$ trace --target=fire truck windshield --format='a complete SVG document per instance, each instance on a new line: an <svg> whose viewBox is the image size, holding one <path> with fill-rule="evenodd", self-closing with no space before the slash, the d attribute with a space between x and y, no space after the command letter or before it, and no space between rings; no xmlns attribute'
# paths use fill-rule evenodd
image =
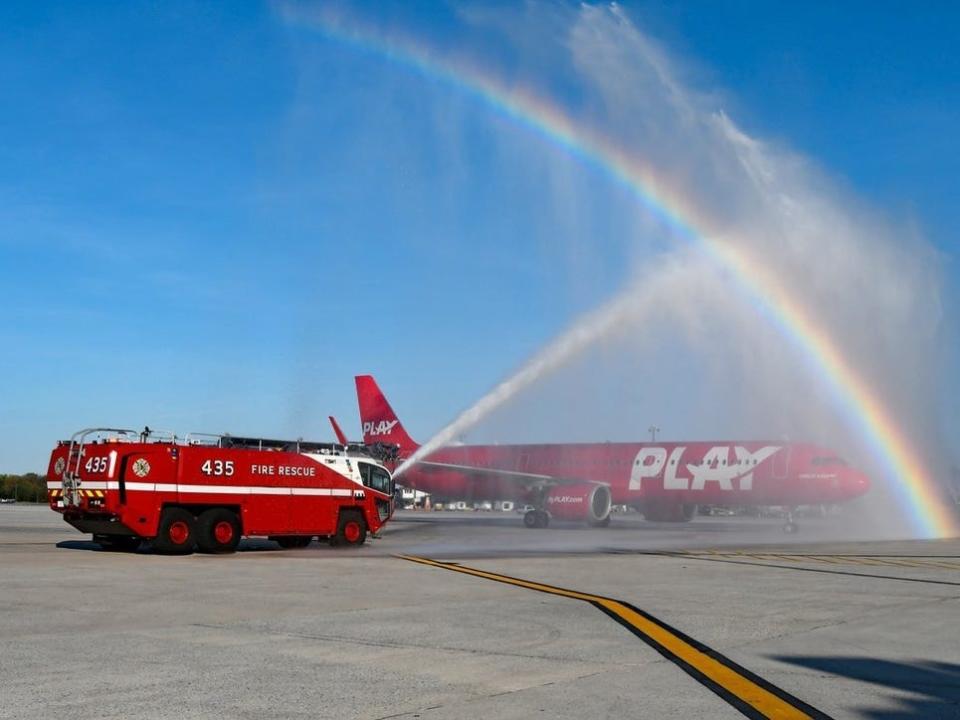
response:
<svg viewBox="0 0 960 720"><path fill-rule="evenodd" d="M391 494L391 479L389 473L381 467L361 462L359 465L361 475L364 485L380 492L387 494Z"/></svg>

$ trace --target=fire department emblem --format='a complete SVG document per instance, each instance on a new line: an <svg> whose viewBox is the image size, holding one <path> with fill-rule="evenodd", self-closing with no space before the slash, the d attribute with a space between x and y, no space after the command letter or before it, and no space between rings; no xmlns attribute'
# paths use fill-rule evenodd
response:
<svg viewBox="0 0 960 720"><path fill-rule="evenodd" d="M148 475L151 469L148 460L141 458L134 462L132 469L135 475L142 478Z"/></svg>
<svg viewBox="0 0 960 720"><path fill-rule="evenodd" d="M54 471L55 475L62 475L65 469L66 465L65 459L63 457L59 457L55 463L54 467Z"/></svg>

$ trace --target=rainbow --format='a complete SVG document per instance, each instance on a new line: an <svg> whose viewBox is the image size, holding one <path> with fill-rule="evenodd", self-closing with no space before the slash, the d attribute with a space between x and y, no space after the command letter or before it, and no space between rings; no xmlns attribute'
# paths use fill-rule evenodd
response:
<svg viewBox="0 0 960 720"><path fill-rule="evenodd" d="M473 68L435 57L414 41L386 37L378 31L322 15L305 18L289 8L283 11L287 22L304 25L330 39L376 55L457 89L623 186L650 212L709 256L735 279L744 295L773 326L796 347L833 393L839 407L886 468L896 500L906 510L914 535L925 538L951 537L960 534L960 529L937 484L877 393L845 358L834 341L801 304L794 300L758 259L739 248L713 237L695 208L658 176L655 171L592 129L575 122L558 107L521 88L513 88Z"/></svg>

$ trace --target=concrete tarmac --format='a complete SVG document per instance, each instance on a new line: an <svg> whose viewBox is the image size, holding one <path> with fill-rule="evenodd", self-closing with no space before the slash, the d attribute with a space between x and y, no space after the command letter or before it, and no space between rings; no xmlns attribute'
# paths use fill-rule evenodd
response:
<svg viewBox="0 0 960 720"><path fill-rule="evenodd" d="M647 524L635 516L618 516L608 530L570 526L527 531L515 513L399 513L380 538L356 549L334 549L316 542L303 550L281 550L266 540L244 541L237 555L173 557L101 551L46 507L3 505L0 516L0 718L392 718L559 717L722 718L764 714L736 698L758 691L793 701L794 712L841 718L960 718L960 541L852 542L826 520L806 523L798 540L786 544L776 521L702 517L683 527ZM588 599L597 595L637 609L639 627ZM720 687L703 681L716 657ZM439 559L438 565L413 562L398 555ZM545 593L536 583L552 586L572 595ZM498 577L519 578L523 584L507 584Z"/></svg>

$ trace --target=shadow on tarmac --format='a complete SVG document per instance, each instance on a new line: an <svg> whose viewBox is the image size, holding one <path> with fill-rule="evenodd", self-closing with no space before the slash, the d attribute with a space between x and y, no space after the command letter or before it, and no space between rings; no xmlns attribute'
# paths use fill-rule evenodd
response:
<svg viewBox="0 0 960 720"><path fill-rule="evenodd" d="M273 541L262 538L244 538L237 549L237 554L269 552L280 554L303 554L304 550L318 547L337 551L350 549L348 548L330 548L326 542L313 541L307 548L282 548ZM62 540L55 545L62 550L84 550L88 552L97 552L110 553L114 555L155 555L159 557L169 557L154 551L149 542L144 542L135 550L123 550L111 548L105 548L91 540ZM223 555L211 555L211 557L227 557ZM197 555L203 555L198 551Z"/></svg>
<svg viewBox="0 0 960 720"><path fill-rule="evenodd" d="M56 547L62 549L87 551L92 552L102 552L114 554L147 554L160 555L151 548L149 543L145 542L136 550L106 549L98 543L88 540L70 540L57 542ZM280 553L293 551L285 550L272 541L257 539L243 539L238 549L238 553L261 552L273 552ZM223 557L221 554L215 557Z"/></svg>
<svg viewBox="0 0 960 720"><path fill-rule="evenodd" d="M97 543L86 540L71 540L67 541L61 541L56 543L56 547L62 549L81 550L101 552L110 552Z"/></svg>
<svg viewBox="0 0 960 720"><path fill-rule="evenodd" d="M910 693L915 697L898 696L890 699L900 707L878 709L860 708L856 711L864 717L882 720L902 720L920 718L960 718L960 664L945 662L919 660L911 664L874 658L852 657L773 656L780 661Z"/></svg>

